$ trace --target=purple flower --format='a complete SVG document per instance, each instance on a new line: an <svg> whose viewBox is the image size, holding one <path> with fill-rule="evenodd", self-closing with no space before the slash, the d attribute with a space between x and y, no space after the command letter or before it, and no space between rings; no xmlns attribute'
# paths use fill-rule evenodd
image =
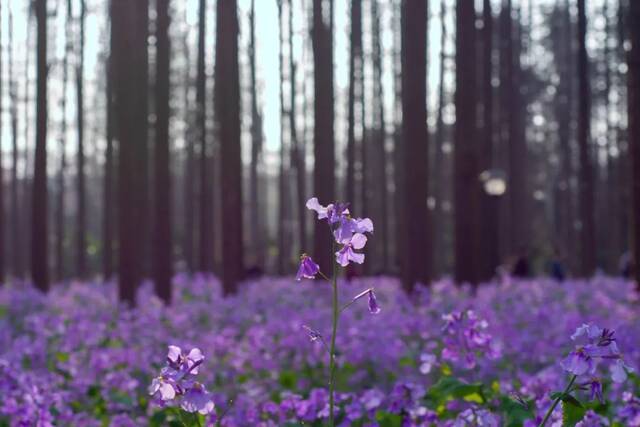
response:
<svg viewBox="0 0 640 427"><path fill-rule="evenodd" d="M360 233L354 233L351 237L340 250L335 253L337 263L344 267L348 265L350 261L355 263L362 264L366 255L354 252L354 250L362 249L365 245L367 240L366 236Z"/></svg>
<svg viewBox="0 0 640 427"><path fill-rule="evenodd" d="M373 288L369 288L356 295L348 305L352 304L359 299L365 296L368 296L368 304L369 310L371 314L378 314L381 310L378 304Z"/></svg>
<svg viewBox="0 0 640 427"><path fill-rule="evenodd" d="M150 395L156 395L158 392L161 400L166 401L172 400L176 397L176 392L174 386L168 381L162 377L157 377L153 379L151 384L148 390Z"/></svg>
<svg viewBox="0 0 640 427"><path fill-rule="evenodd" d="M179 346L169 345L166 361L168 366L163 367L159 376L153 379L149 389L149 394L153 396L159 396L163 402L168 402L178 398L181 408L189 412L198 412L205 415L213 411L214 406L211 397L202 384L198 383L194 379L198 372L199 367L204 360L204 356L199 348L193 348L186 354Z"/></svg>
<svg viewBox="0 0 640 427"><path fill-rule="evenodd" d="M486 332L488 324L485 320L477 318L474 311L468 310L465 312L454 312L441 316L446 323L443 327L445 347L442 352L442 359L457 363L461 367L467 369L475 368L477 355L485 355L491 358L497 357L499 353L493 345L492 336Z"/></svg>
<svg viewBox="0 0 640 427"><path fill-rule="evenodd" d="M194 375L198 375L198 369L204 360L204 357L200 349L194 348L188 353L184 353L179 346L170 345L169 348L167 358L168 365L172 368L176 370Z"/></svg>
<svg viewBox="0 0 640 427"><path fill-rule="evenodd" d="M595 371L595 365L592 358L583 348L580 348L575 351L573 351L560 363L564 370L575 375L593 374Z"/></svg>
<svg viewBox="0 0 640 427"><path fill-rule="evenodd" d="M624 382L627 378L627 372L633 370L623 362L622 356L617 346L613 330L606 329L602 329L592 324L584 324L577 328L571 339L575 341L579 339L584 343L579 345L561 362L561 366L568 372L578 376L586 374L593 375L597 367L596 361L602 360L610 362L609 368L613 382Z"/></svg>
<svg viewBox="0 0 640 427"><path fill-rule="evenodd" d="M194 383L194 385L185 393L180 406L185 411L193 413L197 412L203 415L206 415L214 411L215 407L212 397L206 390L204 386L198 383Z"/></svg>
<svg viewBox="0 0 640 427"><path fill-rule="evenodd" d="M306 206L310 210L316 211L319 220L326 219L330 224L334 224L341 220L342 217L349 215L348 204L344 203L340 203L330 204L326 206L321 205L315 196L307 201Z"/></svg>
<svg viewBox="0 0 640 427"><path fill-rule="evenodd" d="M583 324L582 326L578 327L574 333L571 337L574 341L583 336L585 336L591 341L595 340L599 338L603 332L603 330L597 326L592 324Z"/></svg>
<svg viewBox="0 0 640 427"><path fill-rule="evenodd" d="M302 328L306 331L308 335L310 340L313 342L322 339L322 335L317 331L309 327L310 326L303 325Z"/></svg>
<svg viewBox="0 0 640 427"><path fill-rule="evenodd" d="M434 365L436 364L437 360L436 355L424 353L420 355L420 364L419 369L421 373L426 375L430 373Z"/></svg>
<svg viewBox="0 0 640 427"><path fill-rule="evenodd" d="M585 390L589 390L590 394L590 400L593 400L597 398L598 402L604 403L604 400L602 390L602 384L599 379L595 378L591 378L590 380L582 384L580 388Z"/></svg>
<svg viewBox="0 0 640 427"><path fill-rule="evenodd" d="M358 233L362 234L367 233L373 233L373 222L368 218L352 218L348 216L343 216L340 221L339 225L334 232L335 241L341 244L345 244L350 241L354 233Z"/></svg>
<svg viewBox="0 0 640 427"><path fill-rule="evenodd" d="M617 383L625 382L628 376L627 372L633 372L633 368L632 368L625 364L624 360L621 358L614 361L609 367L611 374L612 380Z"/></svg>
<svg viewBox="0 0 640 427"><path fill-rule="evenodd" d="M309 255L303 254L301 258L300 266L296 275L296 280L299 281L303 278L311 279L315 279L315 276L318 274L320 269L318 264L313 261Z"/></svg>
<svg viewBox="0 0 640 427"><path fill-rule="evenodd" d="M373 289L370 289L368 293L368 305L370 313L374 314L378 314L381 310L377 302Z"/></svg>

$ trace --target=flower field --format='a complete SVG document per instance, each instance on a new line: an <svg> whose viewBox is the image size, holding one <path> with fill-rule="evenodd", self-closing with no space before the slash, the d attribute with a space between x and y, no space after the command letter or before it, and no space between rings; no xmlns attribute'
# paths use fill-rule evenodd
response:
<svg viewBox="0 0 640 427"><path fill-rule="evenodd" d="M138 300L148 302L131 310L118 306L114 284L78 283L58 286L46 297L16 284L0 289L0 426L136 426L141 425L320 426L328 423L327 343L331 333L331 285L320 279L297 282L292 278L265 278L244 284L239 295L223 299L216 278L177 276L175 280L176 302L167 308L152 294L151 285L141 287ZM640 310L631 283L598 276L592 280L560 283L544 279L523 282L509 279L480 286L475 293L442 280L410 297L402 292L395 278L373 278L339 282L340 300L349 301L362 291L374 287L380 312L373 315L365 297L356 300L341 315L336 344L336 424L362 426L538 426L549 411L547 425L640 426L640 381L633 371L640 366ZM190 368L179 379L194 397L184 393L175 382L176 396L169 388L161 389L163 367L180 369L181 361Z"/></svg>

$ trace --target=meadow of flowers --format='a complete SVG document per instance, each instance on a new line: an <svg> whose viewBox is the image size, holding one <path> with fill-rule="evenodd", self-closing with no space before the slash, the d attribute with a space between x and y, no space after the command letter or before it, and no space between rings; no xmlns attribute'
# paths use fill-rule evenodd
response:
<svg viewBox="0 0 640 427"><path fill-rule="evenodd" d="M180 276L175 279L177 298L172 307L164 307L147 286L140 290L139 301L146 301L134 310L119 309L114 286L94 283L75 283L55 288L47 297L16 285L0 289L0 425L113 425L208 425L243 426L322 425L328 421L327 350L309 329L327 338L331 333L331 297L326 280L296 282L293 278L266 278L246 284L238 296L223 299L216 279ZM572 393L580 404L568 397L555 408L547 425L561 425L563 411L577 417L584 415L581 426L640 426L640 381L631 371L623 381L614 381L618 359L633 369L640 365L640 311L630 283L599 276L589 281L554 282L549 280L517 281L507 279L479 287L474 297L469 290L443 280L409 298L392 278L373 278L340 283L340 295L345 301L373 285L381 311L371 315L366 300L358 301L342 314L337 343L336 423L340 425L385 426L440 425L447 426L538 425L553 402L552 393L564 391L574 372L580 373ZM198 347L203 357L194 376L215 406L195 400L187 408L196 412L178 411L185 396L166 401L150 387L168 361L168 345L180 346L184 353ZM579 327L587 322L616 330L611 338L624 359L585 356L590 331L570 339ZM598 342L604 332L592 331ZM602 385L602 403L597 399Z"/></svg>
<svg viewBox="0 0 640 427"><path fill-rule="evenodd" d="M338 269L364 261L363 249L374 228L370 219L352 217L345 204L322 206L315 197L307 203L333 235L333 273L324 273L308 254L302 255L296 278L265 278L245 283L238 295L223 298L217 279L200 275L175 277L175 302L167 307L153 295L151 283L140 288L137 308L118 306L115 284L75 283L58 286L46 297L24 285L13 284L0 289L0 426L324 426L601 426L640 426L640 379L635 373L640 361L640 300L629 282L604 277L561 283L544 279L520 281L508 277L471 289L445 280L418 289L412 296L404 293L395 279L382 277L342 281Z"/></svg>

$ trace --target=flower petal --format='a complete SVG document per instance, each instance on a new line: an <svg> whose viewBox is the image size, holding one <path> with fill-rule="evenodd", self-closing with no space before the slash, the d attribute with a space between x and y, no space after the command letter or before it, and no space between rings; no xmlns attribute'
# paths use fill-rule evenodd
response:
<svg viewBox="0 0 640 427"><path fill-rule="evenodd" d="M363 234L359 233L355 233L352 237L351 240L351 244L353 248L357 250L362 249L365 245L367 241L367 237Z"/></svg>

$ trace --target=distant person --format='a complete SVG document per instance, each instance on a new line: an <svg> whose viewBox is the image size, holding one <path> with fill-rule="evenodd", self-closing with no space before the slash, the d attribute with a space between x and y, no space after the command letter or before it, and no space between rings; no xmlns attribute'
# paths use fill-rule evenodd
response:
<svg viewBox="0 0 640 427"><path fill-rule="evenodd" d="M551 277L560 282L563 282L566 278L566 271L563 260L563 257L559 249L555 245L554 247L552 257L550 264L550 273Z"/></svg>
<svg viewBox="0 0 640 427"><path fill-rule="evenodd" d="M511 275L518 278L527 278L531 276L529 257L526 247L522 247L515 259L512 266Z"/></svg>

